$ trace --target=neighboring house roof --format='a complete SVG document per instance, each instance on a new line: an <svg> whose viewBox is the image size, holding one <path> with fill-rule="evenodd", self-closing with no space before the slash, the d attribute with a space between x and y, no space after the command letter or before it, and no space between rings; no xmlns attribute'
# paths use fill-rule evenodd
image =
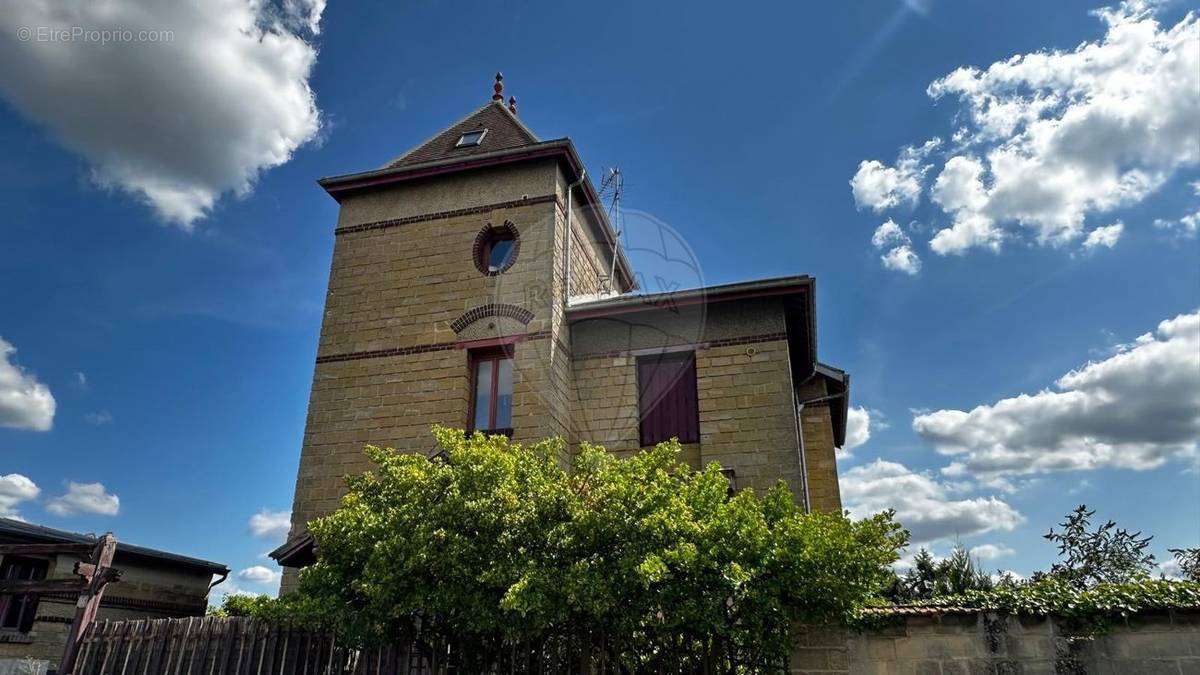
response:
<svg viewBox="0 0 1200 675"><path fill-rule="evenodd" d="M0 518L0 538L7 538L34 543L72 543L91 544L97 541L96 536L60 530L9 518ZM116 552L117 557L134 557L150 561L170 564L218 574L227 574L230 568L218 563L118 541Z"/></svg>
<svg viewBox="0 0 1200 675"><path fill-rule="evenodd" d="M431 161L477 155L498 150L510 149L540 143L539 139L500 102L494 100L387 164L384 168L394 168L413 165ZM488 129L478 146L455 147L465 132Z"/></svg>

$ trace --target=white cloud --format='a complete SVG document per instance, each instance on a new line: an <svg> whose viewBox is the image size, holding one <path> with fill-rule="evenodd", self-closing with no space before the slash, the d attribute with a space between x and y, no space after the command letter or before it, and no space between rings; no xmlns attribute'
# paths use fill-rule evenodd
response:
<svg viewBox="0 0 1200 675"><path fill-rule="evenodd" d="M12 357L16 352L15 347L0 337L0 427L39 431L51 430L56 408L56 402L49 388L12 361Z"/></svg>
<svg viewBox="0 0 1200 675"><path fill-rule="evenodd" d="M218 607L222 605L226 596L240 596L249 597L264 596L268 593L261 591L252 591L245 589L226 579L210 589L208 596L208 605Z"/></svg>
<svg viewBox="0 0 1200 675"><path fill-rule="evenodd" d="M1005 240L1027 232L1040 245L1060 246L1084 237L1087 217L1141 202L1183 169L1200 165L1200 54L1200 18L1192 11L1173 26L1161 26L1154 15L1154 3L1130 2L1096 13L1105 24L1104 36L1068 50L1044 50L1012 56L983 68L962 67L930 84L928 94L936 101L953 100L961 106L953 146L932 187L931 198L950 218L950 225L936 232L929 245L938 255L959 254L980 247L998 251ZM864 161L853 181L857 205L879 209L919 200L920 177L929 166L918 163L919 175Z"/></svg>
<svg viewBox="0 0 1200 675"><path fill-rule="evenodd" d="M874 231L872 238L872 245L879 249L893 245L909 243L909 238L895 221L889 218Z"/></svg>
<svg viewBox="0 0 1200 675"><path fill-rule="evenodd" d="M113 416L107 411L99 411L88 413L84 416L84 420L90 424L99 426L113 423Z"/></svg>
<svg viewBox="0 0 1200 675"><path fill-rule="evenodd" d="M21 503L34 499L40 494L40 489L32 480L22 474L12 473L7 475L0 475L0 517L21 519L17 510Z"/></svg>
<svg viewBox="0 0 1200 675"><path fill-rule="evenodd" d="M1002 557L1015 555L1015 550L1009 547L993 544L983 544L971 548L969 551L970 555L981 561L987 562Z"/></svg>
<svg viewBox="0 0 1200 675"><path fill-rule="evenodd" d="M862 161L850 183L856 204L860 208L866 207L878 212L900 205L916 206L923 188L924 177L930 166L923 163L926 156L940 145L940 139L934 138L919 147L908 146L903 148L894 168L887 166L877 160Z"/></svg>
<svg viewBox="0 0 1200 675"><path fill-rule="evenodd" d="M308 79L318 55L309 35L318 31L324 0L284 0L280 6L257 0L210 0L205 2L109 1L69 0L65 2L12 2L0 16L0 92L26 117L47 127L64 146L84 157L92 167L92 178L101 186L120 189L151 205L160 218L187 228L209 211L224 192L248 193L260 171L286 163L296 149L318 135L320 117ZM74 29L128 31L135 41L48 40L49 31ZM154 31L154 40L139 40L143 31ZM27 28L34 31L26 40L19 39Z"/></svg>
<svg viewBox="0 0 1200 675"><path fill-rule="evenodd" d="M838 458L848 458L852 450L869 440L871 433L871 413L866 407L850 407L847 412L846 429L846 438L844 446L837 450Z"/></svg>
<svg viewBox="0 0 1200 675"><path fill-rule="evenodd" d="M250 532L253 536L263 539L281 539L286 536L290 528L291 515L290 511L269 511L264 509L250 518L248 526Z"/></svg>
<svg viewBox="0 0 1200 675"><path fill-rule="evenodd" d="M1011 506L995 497L982 497L967 499L952 499L948 487L925 473L915 472L898 463L878 459L873 463L855 467L844 473L841 479L841 491L844 502L855 517L862 517L887 509L895 509L898 520L911 532L913 543L923 543L956 536L965 536L999 530L1013 530L1025 518Z"/></svg>
<svg viewBox="0 0 1200 675"><path fill-rule="evenodd" d="M63 516L68 516L82 513L115 516L119 511L120 501L118 496L108 493L102 483L79 483L69 480L66 493L50 500L46 505L46 510L54 515Z"/></svg>
<svg viewBox="0 0 1200 675"><path fill-rule="evenodd" d="M82 391L86 391L89 385L87 377L85 373L78 371L74 373L76 381L76 386Z"/></svg>
<svg viewBox="0 0 1200 675"><path fill-rule="evenodd" d="M871 240L874 247L881 250L890 247L880 258L885 268L906 273L912 275L918 273L921 267L921 260L911 247L911 240L907 233L893 220L889 219L879 226L874 232Z"/></svg>
<svg viewBox="0 0 1200 675"><path fill-rule="evenodd" d="M280 573L267 567L260 565L256 565L245 568L238 572L238 578L245 581L260 584L265 584L277 582L281 577Z"/></svg>
<svg viewBox="0 0 1200 675"><path fill-rule="evenodd" d="M1162 219L1156 219L1153 224L1157 227L1162 229L1175 230L1179 234L1183 236L1194 236L1200 228L1200 209L1195 212L1185 215L1176 220Z"/></svg>
<svg viewBox="0 0 1200 675"><path fill-rule="evenodd" d="M881 260L885 268L906 273L912 275L917 274L921 268L921 260L913 251L909 245L902 245L894 248L881 256Z"/></svg>
<svg viewBox="0 0 1200 675"><path fill-rule="evenodd" d="M1183 571L1179 563L1176 559L1172 558L1162 562L1158 565L1160 573L1169 579L1178 580L1184 580Z"/></svg>
<svg viewBox="0 0 1200 675"><path fill-rule="evenodd" d="M1111 467L1140 470L1156 468L1171 460L1195 458L1200 437L1200 311L1160 322L1155 335L1145 334L1109 357L1069 372L1055 382L1055 390L1045 390L975 407L971 411L941 410L915 415L912 428L941 453L959 458L943 471L954 476L969 474L983 479L1066 470L1089 470Z"/></svg>
<svg viewBox="0 0 1200 675"><path fill-rule="evenodd" d="M1083 243L1083 249L1092 250L1101 247L1105 247L1110 248L1114 247L1122 234L1124 229L1124 225L1120 220L1110 225L1098 227L1089 232Z"/></svg>

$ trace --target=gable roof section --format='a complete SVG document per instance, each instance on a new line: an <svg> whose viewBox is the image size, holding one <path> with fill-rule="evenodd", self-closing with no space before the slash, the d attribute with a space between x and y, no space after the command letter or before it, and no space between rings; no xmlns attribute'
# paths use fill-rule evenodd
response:
<svg viewBox="0 0 1200 675"><path fill-rule="evenodd" d="M16 540L23 543L63 543L94 544L97 537L47 527L9 518L0 518L0 538ZM228 573L229 569L225 565L209 561L118 541L116 551L116 557L131 556L218 574Z"/></svg>
<svg viewBox="0 0 1200 675"><path fill-rule="evenodd" d="M485 153L522 147L539 143L539 139L500 102L494 101L489 103L387 164L384 168L397 168L453 158L464 158ZM458 141L465 132L488 129L479 145L466 147L455 147Z"/></svg>

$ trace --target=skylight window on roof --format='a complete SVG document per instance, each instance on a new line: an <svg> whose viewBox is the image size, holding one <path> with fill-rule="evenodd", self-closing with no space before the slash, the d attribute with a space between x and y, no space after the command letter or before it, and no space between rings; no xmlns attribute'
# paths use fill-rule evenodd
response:
<svg viewBox="0 0 1200 675"><path fill-rule="evenodd" d="M487 132L486 128L466 132L462 135L455 146L457 148L479 146Z"/></svg>

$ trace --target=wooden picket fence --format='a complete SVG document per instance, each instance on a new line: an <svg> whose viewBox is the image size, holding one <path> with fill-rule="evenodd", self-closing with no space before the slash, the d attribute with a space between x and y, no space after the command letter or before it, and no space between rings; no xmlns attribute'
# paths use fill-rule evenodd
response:
<svg viewBox="0 0 1200 675"><path fill-rule="evenodd" d="M685 648L645 655L633 663L609 653L601 640L558 635L534 642L517 644L483 652L455 643L438 642L436 647L417 641L359 650L342 644L331 631L310 630L242 617L196 617L175 619L108 621L91 624L81 638L77 664L69 675L477 675L481 674L538 675L557 673L586 673L590 675L629 675L640 672L661 675L711 675L715 673L787 673L786 663L754 666L739 658L735 665L718 650L696 652Z"/></svg>
<svg viewBox="0 0 1200 675"><path fill-rule="evenodd" d="M340 645L332 632L307 630L243 618L193 617L181 619L106 621L93 624L83 636L78 661L72 675L422 675L434 672L428 663L408 649L387 646L372 650L349 649Z"/></svg>

